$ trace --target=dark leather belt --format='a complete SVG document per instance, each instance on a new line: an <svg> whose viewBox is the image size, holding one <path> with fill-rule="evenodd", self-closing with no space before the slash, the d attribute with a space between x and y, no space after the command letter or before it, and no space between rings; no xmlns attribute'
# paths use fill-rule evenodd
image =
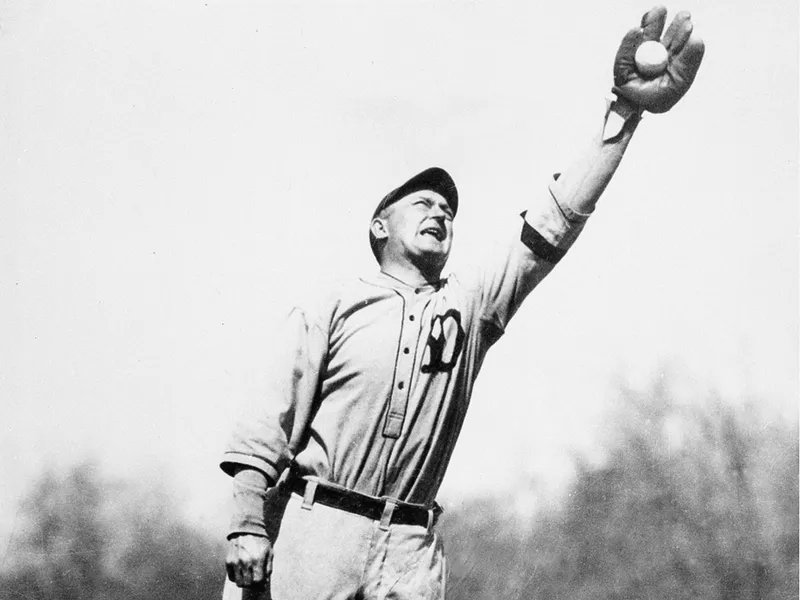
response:
<svg viewBox="0 0 800 600"><path fill-rule="evenodd" d="M430 510L418 505L414 505L397 501L378 498L350 490L340 489L328 486L323 482L318 482L313 498L313 502L354 514L360 515L376 521L381 521L388 502L392 502L396 504L391 516L390 523L395 524L415 525L428 528L429 524L429 517L432 518L431 528L435 523L442 509L437 505ZM298 476L294 475L289 478L287 483L289 490L303 497L310 482Z"/></svg>

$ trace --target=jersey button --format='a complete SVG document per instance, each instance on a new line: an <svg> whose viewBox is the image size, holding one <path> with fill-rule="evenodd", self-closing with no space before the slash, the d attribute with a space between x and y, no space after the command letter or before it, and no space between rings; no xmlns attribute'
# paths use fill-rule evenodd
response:
<svg viewBox="0 0 800 600"><path fill-rule="evenodd" d="M415 316L414 315L410 315L409 318L409 320L413 322L415 320Z"/></svg>
<svg viewBox="0 0 800 600"><path fill-rule="evenodd" d="M404 347L403 353L405 354L409 354L410 350L407 346L405 349Z"/></svg>
<svg viewBox="0 0 800 600"><path fill-rule="evenodd" d="M402 390L404 387L404 381L403 383L402 381L398 383L398 388Z"/></svg>

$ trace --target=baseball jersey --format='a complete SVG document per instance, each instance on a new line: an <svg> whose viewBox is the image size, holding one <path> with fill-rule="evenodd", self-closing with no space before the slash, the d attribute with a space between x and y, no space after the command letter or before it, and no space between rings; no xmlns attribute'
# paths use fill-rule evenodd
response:
<svg viewBox="0 0 800 600"><path fill-rule="evenodd" d="M525 297L546 276L579 234L587 218L577 215L556 200L551 187L509 229L508 237L469 272L452 274L434 284L412 287L384 273L342 282L318 298L301 302L290 312L281 341L277 341L277 359L270 365L268 394L237 428L223 456L222 469L232 475L236 463L260 469L274 481L292 461L300 475L311 475L362 493L431 506L440 486L464 420L473 386L487 351L498 340Z"/></svg>

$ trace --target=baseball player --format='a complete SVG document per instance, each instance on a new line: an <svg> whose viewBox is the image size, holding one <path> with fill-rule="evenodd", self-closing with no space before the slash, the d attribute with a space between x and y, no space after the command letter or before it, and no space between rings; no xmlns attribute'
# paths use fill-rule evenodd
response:
<svg viewBox="0 0 800 600"><path fill-rule="evenodd" d="M615 59L613 95L599 133L587 154L545 187L525 195L522 216L511 215L508 237L473 270L440 278L453 242L453 222L459 207L459 195L453 179L442 168L428 168L389 193L378 204L370 222L368 239L381 269L374 275L344 282L296 306L288 317L278 359L270 367L271 386L258 411L247 415L232 437L220 467L233 478L235 511L228 540L226 598L236 598L244 587L276 600L331 598L410 599L444 598L445 562L436 524L441 510L435 500L467 411L473 385L488 349L500 338L524 299L561 259L577 237L622 158L644 111L667 112L689 90L703 57L704 45L693 33L689 13L679 12L665 32L666 8L655 7L624 37ZM650 80L639 75L633 58L637 48L645 40L661 40L669 55L667 72Z"/></svg>

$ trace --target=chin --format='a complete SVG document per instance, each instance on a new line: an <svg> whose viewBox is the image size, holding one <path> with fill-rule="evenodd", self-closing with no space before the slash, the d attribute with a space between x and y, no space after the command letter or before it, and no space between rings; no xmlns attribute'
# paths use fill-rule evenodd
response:
<svg viewBox="0 0 800 600"><path fill-rule="evenodd" d="M426 267L427 267L431 270L435 270L441 272L447 263L449 257L449 253L435 252L428 253L424 253L421 258Z"/></svg>

